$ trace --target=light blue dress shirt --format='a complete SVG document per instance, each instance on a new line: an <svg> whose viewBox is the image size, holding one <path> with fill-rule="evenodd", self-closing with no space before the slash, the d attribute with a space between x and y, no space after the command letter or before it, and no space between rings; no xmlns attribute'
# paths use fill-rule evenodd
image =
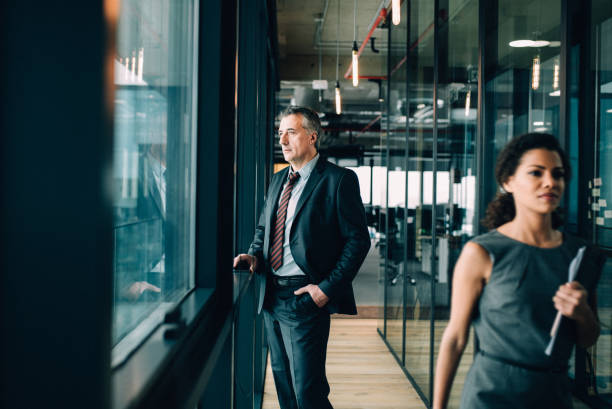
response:
<svg viewBox="0 0 612 409"><path fill-rule="evenodd" d="M295 262L290 250L290 233L295 214L296 206L307 182L315 166L319 159L319 153L297 172L300 176L294 186L288 204L285 226L285 230L283 246L283 264L278 270L273 271L274 275L281 276L291 276L306 275ZM289 175L294 172L290 168L287 179L283 185L283 192L289 180ZM279 202L280 205L280 197Z"/></svg>

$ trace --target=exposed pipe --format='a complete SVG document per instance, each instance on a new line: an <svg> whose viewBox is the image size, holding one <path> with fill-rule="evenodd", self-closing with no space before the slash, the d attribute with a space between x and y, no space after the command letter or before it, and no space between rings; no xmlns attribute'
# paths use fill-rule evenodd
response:
<svg viewBox="0 0 612 409"><path fill-rule="evenodd" d="M322 16L319 22L318 21L318 26L316 31L315 34L315 46L319 46L321 42L321 38L325 21L327 16L328 8L329 4L329 0L325 0L324 9Z"/></svg>
<svg viewBox="0 0 612 409"><path fill-rule="evenodd" d="M336 43L334 40L333 44L329 42L324 44L325 43L321 40L322 36L323 27L325 23L326 18L329 5L329 0L325 0L324 11L318 28L315 34L315 50L321 47L325 48L332 47L335 47ZM380 12L382 8L388 9L391 0L382 0L378 7L373 19L369 26L372 27Z"/></svg>
<svg viewBox="0 0 612 409"><path fill-rule="evenodd" d="M410 45L409 51L411 51L424 39L428 32L432 30L434 27L434 23L432 22L421 34L417 40ZM406 61L407 60L407 56L406 54L396 65L396 66L391 69L391 74L395 73Z"/></svg>
<svg viewBox="0 0 612 409"><path fill-rule="evenodd" d="M382 115L379 115L376 117L365 126L360 132L360 133L364 133L370 128L379 120L381 119Z"/></svg>
<svg viewBox="0 0 612 409"><path fill-rule="evenodd" d="M387 8L381 8L379 13L373 24L372 24L368 33L361 44L357 53L357 57L359 58L369 41L371 36L372 36L375 29L377 28L381 21L385 19L387 15ZM353 77L349 77L352 71L352 65L349 66L343 78L348 79ZM369 76L359 76L359 78L368 79L380 79L380 76L375 77Z"/></svg>
<svg viewBox="0 0 612 409"><path fill-rule="evenodd" d="M379 50L375 48L375 37L371 37L371 41L370 43L372 52L374 53L378 53L380 52Z"/></svg>
<svg viewBox="0 0 612 409"><path fill-rule="evenodd" d="M425 37L434 27L434 23L433 21L409 47L409 51L412 51ZM407 60L407 54L391 69L391 74L395 73ZM388 80L387 76L361 76L360 74L359 78L368 79L379 79ZM359 50L358 55L359 56L373 32L373 29L372 29L362 44ZM352 66L348 65L350 66L344 76L345 79L350 79L353 77L350 74L352 70ZM441 16L444 20L446 15L442 14ZM382 9L385 13L386 16L386 9Z"/></svg>

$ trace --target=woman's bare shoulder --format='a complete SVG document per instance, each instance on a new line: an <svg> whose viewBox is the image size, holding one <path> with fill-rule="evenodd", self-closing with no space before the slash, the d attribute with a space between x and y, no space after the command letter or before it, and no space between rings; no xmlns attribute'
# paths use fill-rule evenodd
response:
<svg viewBox="0 0 612 409"><path fill-rule="evenodd" d="M488 251L480 244L473 241L468 241L465 245L461 254L475 261L490 261L490 255Z"/></svg>
<svg viewBox="0 0 612 409"><path fill-rule="evenodd" d="M490 276L492 265L492 258L488 251L481 245L471 240L470 242L466 243L462 251L456 266L456 272L476 278L483 279L487 281Z"/></svg>

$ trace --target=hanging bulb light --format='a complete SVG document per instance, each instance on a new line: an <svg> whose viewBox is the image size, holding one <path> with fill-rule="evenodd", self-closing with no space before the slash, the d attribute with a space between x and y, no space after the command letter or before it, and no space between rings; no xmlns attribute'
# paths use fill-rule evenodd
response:
<svg viewBox="0 0 612 409"><path fill-rule="evenodd" d="M356 18L357 4L357 0L354 0L354 38L352 50L352 83L354 87L358 86L359 79L358 60L358 53L357 40L356 42L357 37Z"/></svg>
<svg viewBox="0 0 612 409"><path fill-rule="evenodd" d="M400 16L401 12L400 0L393 0L392 3L392 21L394 25L398 25L400 24L401 14Z"/></svg>
<svg viewBox="0 0 612 409"><path fill-rule="evenodd" d="M532 89L536 91L539 87L540 83L540 58L539 54L534 57L533 61L532 72Z"/></svg>
<svg viewBox="0 0 612 409"><path fill-rule="evenodd" d="M338 0L337 13L337 42L336 49L337 47L336 70L336 79L335 94L336 112L337 116L341 114L341 102L340 87L338 79L339 61L339 37L340 15L340 0Z"/></svg>
<svg viewBox="0 0 612 409"><path fill-rule="evenodd" d="M136 52L134 51L132 51L131 68L131 80L134 81L136 77Z"/></svg>
<svg viewBox="0 0 612 409"><path fill-rule="evenodd" d="M466 94L465 107L465 116L467 117L469 116L471 101L471 87Z"/></svg>
<svg viewBox="0 0 612 409"><path fill-rule="evenodd" d="M353 42L352 57L352 83L354 87L358 86L359 79L358 60L358 50L356 41Z"/></svg>
<svg viewBox="0 0 612 409"><path fill-rule="evenodd" d="M556 90L559 88L559 81L560 67L559 62L560 61L556 60L554 66L553 85L553 89Z"/></svg>
<svg viewBox="0 0 612 409"><path fill-rule="evenodd" d="M137 76L139 81L142 81L143 79L144 56L144 48L140 48L139 50L138 57L138 72Z"/></svg>
<svg viewBox="0 0 612 409"><path fill-rule="evenodd" d="M335 94L336 114L339 115L341 114L341 101L340 86L338 81L336 81Z"/></svg>

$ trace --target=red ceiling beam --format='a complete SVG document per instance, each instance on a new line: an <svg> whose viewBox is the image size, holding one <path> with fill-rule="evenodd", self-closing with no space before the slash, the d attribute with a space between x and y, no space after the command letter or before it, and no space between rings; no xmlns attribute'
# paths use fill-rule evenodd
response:
<svg viewBox="0 0 612 409"><path fill-rule="evenodd" d="M361 45L358 51L358 55L359 57L367 44L374 31L381 21L385 19L387 15L387 9L383 8L380 12L379 15ZM409 51L412 51L428 34L434 27L434 22L432 22L410 46ZM407 60L407 54L391 69L391 75L397 71ZM387 80L388 76L376 76L360 75L359 79L378 79ZM350 64L344 76L345 79L352 79L352 64ZM441 16L445 21L448 17L445 10L441 10Z"/></svg>
<svg viewBox="0 0 612 409"><path fill-rule="evenodd" d="M382 21L386 18L387 14L387 10L384 8L382 8L378 16L359 48L357 55L360 56L370 39L374 31ZM348 79L353 77L349 75L352 73L352 64L349 64L349 66L345 74L343 78ZM359 78L368 79L386 79L386 77L379 76L375 77L369 76L361 76L360 74Z"/></svg>

